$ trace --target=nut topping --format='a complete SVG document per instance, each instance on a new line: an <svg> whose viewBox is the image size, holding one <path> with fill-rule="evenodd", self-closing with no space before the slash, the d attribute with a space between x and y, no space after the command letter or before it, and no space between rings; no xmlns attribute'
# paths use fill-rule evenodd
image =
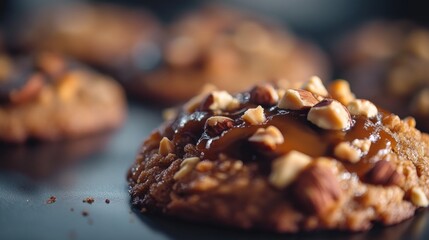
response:
<svg viewBox="0 0 429 240"><path fill-rule="evenodd" d="M227 110L231 110L236 109L240 105L239 101L229 94L228 92L224 91L214 91L210 93L202 104L202 108L205 110L218 111Z"/></svg>
<svg viewBox="0 0 429 240"><path fill-rule="evenodd" d="M342 142L337 145L334 149L334 155L339 158L345 160L347 160L353 163L355 163L359 161L362 156L363 155L367 154L369 150L371 145L371 141L367 139L356 139L351 142Z"/></svg>
<svg viewBox="0 0 429 240"><path fill-rule="evenodd" d="M310 109L307 118L309 121L321 128L329 130L343 130L349 128L351 124L351 116L347 110L342 104L335 100L331 99L325 99L320 102Z"/></svg>
<svg viewBox="0 0 429 240"><path fill-rule="evenodd" d="M274 186L280 189L284 188L291 184L304 168L310 164L311 160L309 156L297 151L292 150L287 154L280 157L274 160L272 164L272 171L269 177L269 182Z"/></svg>
<svg viewBox="0 0 429 240"><path fill-rule="evenodd" d="M297 205L302 208L303 211L311 214L315 213L319 215L324 213L335 205L335 203L341 198L341 189L335 175L330 169L319 164L315 164L301 172L294 184L293 193Z"/></svg>
<svg viewBox="0 0 429 240"><path fill-rule="evenodd" d="M190 173L194 168L200 160L200 158L196 157L192 157L184 159L180 165L180 167L179 171L176 172L173 177L174 180L178 180L184 177Z"/></svg>
<svg viewBox="0 0 429 240"><path fill-rule="evenodd" d="M355 95L351 92L349 83L347 81L343 80L337 80L330 84L329 89L329 93L332 97L334 99L338 101L344 105L348 105L351 101L355 100Z"/></svg>
<svg viewBox="0 0 429 240"><path fill-rule="evenodd" d="M266 121L266 118L264 113L264 109L260 106L259 106L255 108L250 108L246 111L244 113L242 117L243 120L251 124L252 125L257 125L261 124Z"/></svg>
<svg viewBox="0 0 429 240"><path fill-rule="evenodd" d="M403 179L401 175L397 173L391 163L385 160L379 160L379 161L375 163L374 167L365 174L365 178L364 178L366 182L377 185L386 185L384 186L393 185L399 185Z"/></svg>
<svg viewBox="0 0 429 240"><path fill-rule="evenodd" d="M263 128L259 128L249 139L249 141L255 143L260 144L265 148L272 150L274 150L278 144L280 144L284 143L284 139L282 134L279 129L274 126L270 126L265 129Z"/></svg>
<svg viewBox="0 0 429 240"><path fill-rule="evenodd" d="M163 156L167 156L169 153L173 153L174 151L174 145L167 137L163 137L161 141L160 140L159 150L159 154Z"/></svg>
<svg viewBox="0 0 429 240"><path fill-rule="evenodd" d="M230 118L222 116L214 116L207 119L205 125L205 132L211 137L219 136L220 135L225 131L233 127L234 125L234 120Z"/></svg>
<svg viewBox="0 0 429 240"><path fill-rule="evenodd" d="M326 97L328 96L328 92L323 84L322 80L319 77L315 76L314 76L310 78L310 80L306 83L304 84L303 89L309 91L313 93L321 96Z"/></svg>
<svg viewBox="0 0 429 240"><path fill-rule="evenodd" d="M203 100L207 98L207 94L208 94L213 91L217 89L216 88L214 85L210 84L205 84L198 95L192 98L186 103L185 103L183 107L185 111L186 111L189 113L194 112L199 105L200 105Z"/></svg>
<svg viewBox="0 0 429 240"><path fill-rule="evenodd" d="M356 115L361 115L365 116L369 118L373 118L374 117L378 114L378 110L376 106L371 102L367 100L361 99L357 99L352 101L346 106L351 114Z"/></svg>
<svg viewBox="0 0 429 240"><path fill-rule="evenodd" d="M415 206L420 207L425 207L429 206L429 201L423 190L419 187L412 187L410 193L410 197L411 201Z"/></svg>
<svg viewBox="0 0 429 240"><path fill-rule="evenodd" d="M250 101L253 103L268 106L276 104L278 102L279 98L277 91L274 89L272 85L268 84L263 84L265 85L259 85L254 87L250 92Z"/></svg>
<svg viewBox="0 0 429 240"><path fill-rule="evenodd" d="M279 108L283 109L300 110L313 107L313 106L319 102L311 92L305 90L297 89L290 89L286 90L281 100L279 101L278 106Z"/></svg>

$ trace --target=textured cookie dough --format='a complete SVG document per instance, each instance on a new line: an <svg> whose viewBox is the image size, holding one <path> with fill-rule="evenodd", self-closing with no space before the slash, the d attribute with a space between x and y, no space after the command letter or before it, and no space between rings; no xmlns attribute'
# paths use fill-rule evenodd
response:
<svg viewBox="0 0 429 240"><path fill-rule="evenodd" d="M146 139L128 175L132 204L143 212L155 212L180 218L248 229L262 229L277 232L290 232L332 229L359 231L370 229L375 222L386 225L395 224L413 216L417 208L428 206L429 184L428 153L429 136L415 129L413 117L401 120L398 116L382 110L369 101L355 98L345 81L335 81L326 89L318 77L314 77L301 89L289 89L275 88L268 84L258 85L249 91L231 95L225 91L216 91L196 97L182 107L175 117L168 113L169 119Z"/></svg>
<svg viewBox="0 0 429 240"><path fill-rule="evenodd" d="M68 61L58 55L50 53L43 53L33 57L12 57L6 54L0 54L0 141L13 142L24 142L29 139L54 140L79 137L84 135L118 127L124 119L126 106L123 92L120 86L110 78Z"/></svg>
<svg viewBox="0 0 429 240"><path fill-rule="evenodd" d="M329 72L325 55L315 46L294 36L272 22L266 21L248 13L216 6L209 6L187 14L180 18L167 28L162 48L163 52L161 64L155 70L141 76L133 88L135 95L148 99L156 99L165 103L173 103L182 102L197 94L206 83L212 84L222 89L233 92L245 90L257 83L268 79L289 87L298 87L311 76L316 74L325 76Z"/></svg>
<svg viewBox="0 0 429 240"><path fill-rule="evenodd" d="M347 78L358 95L373 101L381 106L402 116L413 115L418 121L417 127L425 131L429 130L429 30L412 24L408 22L372 22L353 32L342 41L338 48L338 64L343 70L343 75Z"/></svg>

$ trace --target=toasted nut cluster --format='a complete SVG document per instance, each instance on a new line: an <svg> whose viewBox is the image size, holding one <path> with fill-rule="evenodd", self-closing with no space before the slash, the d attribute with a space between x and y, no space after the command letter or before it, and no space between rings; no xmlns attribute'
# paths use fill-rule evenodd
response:
<svg viewBox="0 0 429 240"><path fill-rule="evenodd" d="M384 160L380 160L375 163L374 167L365 174L365 178L364 178L366 182L377 185L382 185L386 186L391 185L398 185L402 182L403 178L395 169L389 161Z"/></svg>
<svg viewBox="0 0 429 240"><path fill-rule="evenodd" d="M223 132L233 127L234 125L234 120L230 118L222 116L214 116L207 119L205 125L205 131L208 135L212 137L221 135Z"/></svg>
<svg viewBox="0 0 429 240"><path fill-rule="evenodd" d="M278 144L280 144L284 143L284 138L282 134L279 129L274 126L270 126L265 129L263 128L259 128L249 139L249 141L257 144L262 146L262 147L270 150L274 150Z"/></svg>
<svg viewBox="0 0 429 240"><path fill-rule="evenodd" d="M202 102L203 101L204 101L209 93L216 90L216 88L214 85L210 84L205 84L198 95L192 98L186 103L185 103L183 107L186 112L190 113L195 111Z"/></svg>
<svg viewBox="0 0 429 240"><path fill-rule="evenodd" d="M184 177L190 173L198 163L200 160L200 158L196 157L192 157L184 159L180 165L180 167L179 171L176 172L173 177L174 180L178 180Z"/></svg>
<svg viewBox="0 0 429 240"><path fill-rule="evenodd" d="M321 96L326 97L328 96L328 92L324 85L323 84L322 80L318 77L316 76L314 76L310 78L310 80L306 83L304 84L303 89L309 91L313 93Z"/></svg>
<svg viewBox="0 0 429 240"><path fill-rule="evenodd" d="M319 102L311 92L305 90L297 89L287 89L278 104L278 107L282 109L299 110L310 108L312 107Z"/></svg>
<svg viewBox="0 0 429 240"><path fill-rule="evenodd" d="M345 160L355 163L359 161L362 156L368 153L369 150L371 145L371 141L368 139L356 139L351 142L342 142L336 145L334 149L334 155L339 158Z"/></svg>
<svg viewBox="0 0 429 240"><path fill-rule="evenodd" d="M255 108L250 108L244 112L243 116L242 117L243 120L251 124L252 125L257 125L261 124L266 121L266 118L264 113L264 109L260 106L259 106Z"/></svg>
<svg viewBox="0 0 429 240"><path fill-rule="evenodd" d="M159 150L159 154L163 156L167 156L169 153L173 153L174 151L174 145L167 137L163 137L161 141L160 140Z"/></svg>
<svg viewBox="0 0 429 240"><path fill-rule="evenodd" d="M293 195L297 205L301 207L304 212L310 213L323 214L335 205L341 197L342 193L339 183L331 169L320 164L314 164L301 172L294 184L293 191Z"/></svg>
<svg viewBox="0 0 429 240"><path fill-rule="evenodd" d="M330 84L329 89L329 93L333 99L337 100L338 101L344 105L348 105L351 101L355 100L355 95L351 92L349 83L347 81L343 80L337 80Z"/></svg>
<svg viewBox="0 0 429 240"><path fill-rule="evenodd" d="M238 100L236 99L227 92L225 91L214 91L210 93L210 94L206 99L202 105L202 108L205 110L219 111L226 110L232 110L238 108L240 104Z"/></svg>
<svg viewBox="0 0 429 240"><path fill-rule="evenodd" d="M75 71L67 74L58 82L58 94L61 100L68 101L74 97L79 90L80 86L80 79L88 77L84 75L85 73L79 71Z"/></svg>
<svg viewBox="0 0 429 240"><path fill-rule="evenodd" d="M374 117L378 114L378 110L376 106L371 102L367 100L361 99L357 99L352 101L347 105L347 107L349 111L352 115L360 115L365 116L369 118L373 118Z"/></svg>
<svg viewBox="0 0 429 240"><path fill-rule="evenodd" d="M311 157L300 152L296 151L290 151L289 153L278 158L273 161L272 166L271 173L269 177L269 182L274 186L280 189L282 189L288 186L292 183L302 170L306 168L311 162Z"/></svg>
<svg viewBox="0 0 429 240"><path fill-rule="evenodd" d="M311 108L308 114L307 119L314 124L321 128L329 130L343 130L349 128L351 124L351 116L347 110L342 104L335 100L331 99L325 99L320 102Z"/></svg>
<svg viewBox="0 0 429 240"><path fill-rule="evenodd" d="M263 84L265 85L259 85L254 87L250 92L250 101L256 104L265 105L263 106L268 106L276 104L278 102L279 98L277 91L274 89L272 85L268 84Z"/></svg>
<svg viewBox="0 0 429 240"><path fill-rule="evenodd" d="M410 197L411 201L415 206L420 207L425 207L429 206L429 201L427 197L423 191L420 187L413 187L410 192Z"/></svg>

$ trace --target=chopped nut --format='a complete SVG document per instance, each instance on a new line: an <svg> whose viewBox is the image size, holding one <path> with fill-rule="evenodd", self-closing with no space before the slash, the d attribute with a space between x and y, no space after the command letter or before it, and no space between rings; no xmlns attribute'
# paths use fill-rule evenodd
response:
<svg viewBox="0 0 429 240"><path fill-rule="evenodd" d="M425 116L429 116L429 88L425 87L427 88L424 88L416 94L415 95L411 101L410 107L411 111L414 115Z"/></svg>
<svg viewBox="0 0 429 240"><path fill-rule="evenodd" d="M344 105L348 105L351 101L355 100L355 95L351 92L349 83L347 81L343 80L337 80L330 84L329 89L329 93L333 99L337 100L338 101Z"/></svg>
<svg viewBox="0 0 429 240"><path fill-rule="evenodd" d="M266 118L264 113L264 109L260 106L259 106L255 108L251 108L246 111L245 112L242 117L243 120L251 124L252 125L257 125L262 123L265 122Z"/></svg>
<svg viewBox="0 0 429 240"><path fill-rule="evenodd" d="M191 187L193 190L200 191L206 191L214 188L218 186L219 185L219 181L216 179L212 177L206 176L204 176L191 183Z"/></svg>
<svg viewBox="0 0 429 240"><path fill-rule="evenodd" d="M297 89L290 89L286 90L283 96L279 102L278 105L279 108L284 109L299 110L313 107L313 106L319 102L311 92L305 90Z"/></svg>
<svg viewBox="0 0 429 240"><path fill-rule="evenodd" d="M209 93L217 89L216 88L213 84L205 84L198 95L192 98L186 103L185 103L183 107L186 112L190 113L195 111L196 109L207 96Z"/></svg>
<svg viewBox="0 0 429 240"><path fill-rule="evenodd" d="M293 195L297 205L301 207L303 211L309 213L324 214L328 210L333 207L340 198L342 193L339 183L334 174L330 169L321 165L314 165L302 171L296 180L293 186Z"/></svg>
<svg viewBox="0 0 429 240"><path fill-rule="evenodd" d="M214 116L207 119L205 125L205 131L209 136L213 137L221 135L223 132L233 127L234 125L234 120L230 118L222 116Z"/></svg>
<svg viewBox="0 0 429 240"><path fill-rule="evenodd" d="M180 165L180 167L179 171L176 172L173 177L174 180L178 180L189 174L200 160L200 158L196 157L192 157L184 159Z"/></svg>
<svg viewBox="0 0 429 240"><path fill-rule="evenodd" d="M274 160L272 164L271 173L269 177L269 182L274 186L281 189L286 187L292 183L301 171L310 164L311 160L309 156L297 151L290 151L289 153L278 158Z"/></svg>
<svg viewBox="0 0 429 240"><path fill-rule="evenodd" d="M416 126L416 122L415 118L409 116L409 117L404 118L403 121L404 122L410 127L413 128Z"/></svg>
<svg viewBox="0 0 429 240"><path fill-rule="evenodd" d="M310 110L308 114L307 119L314 124L321 128L331 130L341 130L349 128L351 124L351 118L349 113L343 105L337 101L332 99L325 99L314 106Z"/></svg>
<svg viewBox="0 0 429 240"><path fill-rule="evenodd" d="M250 101L253 103L267 106L268 105L273 105L277 103L279 99L278 93L277 92L273 87L273 86L269 84L265 84L263 85L259 85L254 87L250 92Z"/></svg>
<svg viewBox="0 0 429 240"><path fill-rule="evenodd" d="M377 185L386 185L384 186L393 185L399 185L403 179L401 175L397 173L397 172L389 161L384 160L380 160L375 163L374 167L365 174L364 180L369 183Z"/></svg>
<svg viewBox="0 0 429 240"><path fill-rule="evenodd" d="M410 197L411 201L415 206L420 207L427 207L429 204L427 197L424 192L420 187L412 187L410 193Z"/></svg>
<svg viewBox="0 0 429 240"><path fill-rule="evenodd" d="M361 115L365 116L369 118L375 117L378 113L378 110L376 106L371 102L367 100L361 99L357 99L352 101L346 106L351 114L356 115Z"/></svg>
<svg viewBox="0 0 429 240"><path fill-rule="evenodd" d="M249 141L255 143L260 144L265 148L272 150L274 150L278 144L280 144L284 143L284 139L283 135L280 131L279 129L274 126L270 126L265 129L263 128L259 128L249 139Z"/></svg>
<svg viewBox="0 0 429 240"><path fill-rule="evenodd" d="M239 101L229 94L228 92L224 91L214 91L209 95L208 95L204 102L202 104L202 109L205 110L217 111L222 110L232 110L238 108L240 104Z"/></svg>
<svg viewBox="0 0 429 240"><path fill-rule="evenodd" d="M345 160L347 160L353 163L355 163L359 161L362 156L363 155L367 154L369 150L371 145L371 141L367 139L362 140L358 139L356 139L351 142L342 142L337 145L334 149L334 155L339 158Z"/></svg>
<svg viewBox="0 0 429 240"><path fill-rule="evenodd" d="M286 91L285 89L277 89L278 99L282 99Z"/></svg>
<svg viewBox="0 0 429 240"><path fill-rule="evenodd" d="M196 170L200 172L205 172L210 171L213 167L213 162L212 162L208 160L206 160L199 162L196 166Z"/></svg>
<svg viewBox="0 0 429 240"><path fill-rule="evenodd" d="M310 78L310 79L305 85L304 83L303 89L309 91L313 93L321 96L326 97L328 96L328 92L323 84L322 80L319 77L315 76L314 76Z"/></svg>
<svg viewBox="0 0 429 240"><path fill-rule="evenodd" d="M161 141L160 140L159 150L159 154L163 156L167 156L169 153L173 153L174 151L174 145L167 137L163 137Z"/></svg>
<svg viewBox="0 0 429 240"><path fill-rule="evenodd" d="M58 82L58 94L60 99L65 101L69 101L71 99L76 95L79 90L81 84L81 80L80 79L87 77L84 72L79 71L75 71L67 74Z"/></svg>

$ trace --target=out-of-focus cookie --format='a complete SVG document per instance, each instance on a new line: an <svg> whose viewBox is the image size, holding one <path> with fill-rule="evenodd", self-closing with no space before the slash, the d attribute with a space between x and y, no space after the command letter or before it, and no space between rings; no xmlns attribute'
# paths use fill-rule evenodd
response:
<svg viewBox="0 0 429 240"><path fill-rule="evenodd" d="M429 131L429 30L412 24L408 22L380 22L368 23L349 35L343 40L337 50L337 61L343 73L358 94L376 102L382 106L403 116L412 115L417 118L418 128Z"/></svg>
<svg viewBox="0 0 429 240"><path fill-rule="evenodd" d="M33 57L14 57L1 52L0 57L0 140L8 142L23 142L29 139L56 140L67 138L72 138L117 127L122 123L125 115L125 100L122 88L110 78L68 61L58 55L49 53L43 53Z"/></svg>
<svg viewBox="0 0 429 240"><path fill-rule="evenodd" d="M368 100L356 98L345 81L335 81L326 89L319 78L314 77L300 89L276 88L270 85L259 85L248 91L233 95L225 91L215 91L197 96L182 107L177 116L170 119L148 137L130 170L128 177L133 205L141 211L155 212L195 221L201 221L247 229L262 229L278 232L291 232L330 229L357 231L367 230L375 223L390 225L400 222L414 215L417 208L429 206L429 136L415 129L415 121L411 118L402 120L396 115L382 110Z"/></svg>
<svg viewBox="0 0 429 240"><path fill-rule="evenodd" d="M19 44L20 49L56 51L80 60L111 73L125 81L131 78L134 72L144 71L151 68L159 61L160 51L157 45L160 32L157 20L149 13L140 9L134 9L108 4L70 4L60 7L47 8L30 16L28 19L24 19L16 40Z"/></svg>
<svg viewBox="0 0 429 240"><path fill-rule="evenodd" d="M162 64L155 70L147 74L143 74L132 90L142 98L159 100L165 103L176 103L193 97L207 82L223 89L234 92L241 91L264 80L279 81L286 86L298 86L312 75L317 74L325 76L329 73L325 56L316 46L296 37L270 21L266 21L248 13L220 7L209 6L190 13L175 21L168 29L163 44Z"/></svg>

